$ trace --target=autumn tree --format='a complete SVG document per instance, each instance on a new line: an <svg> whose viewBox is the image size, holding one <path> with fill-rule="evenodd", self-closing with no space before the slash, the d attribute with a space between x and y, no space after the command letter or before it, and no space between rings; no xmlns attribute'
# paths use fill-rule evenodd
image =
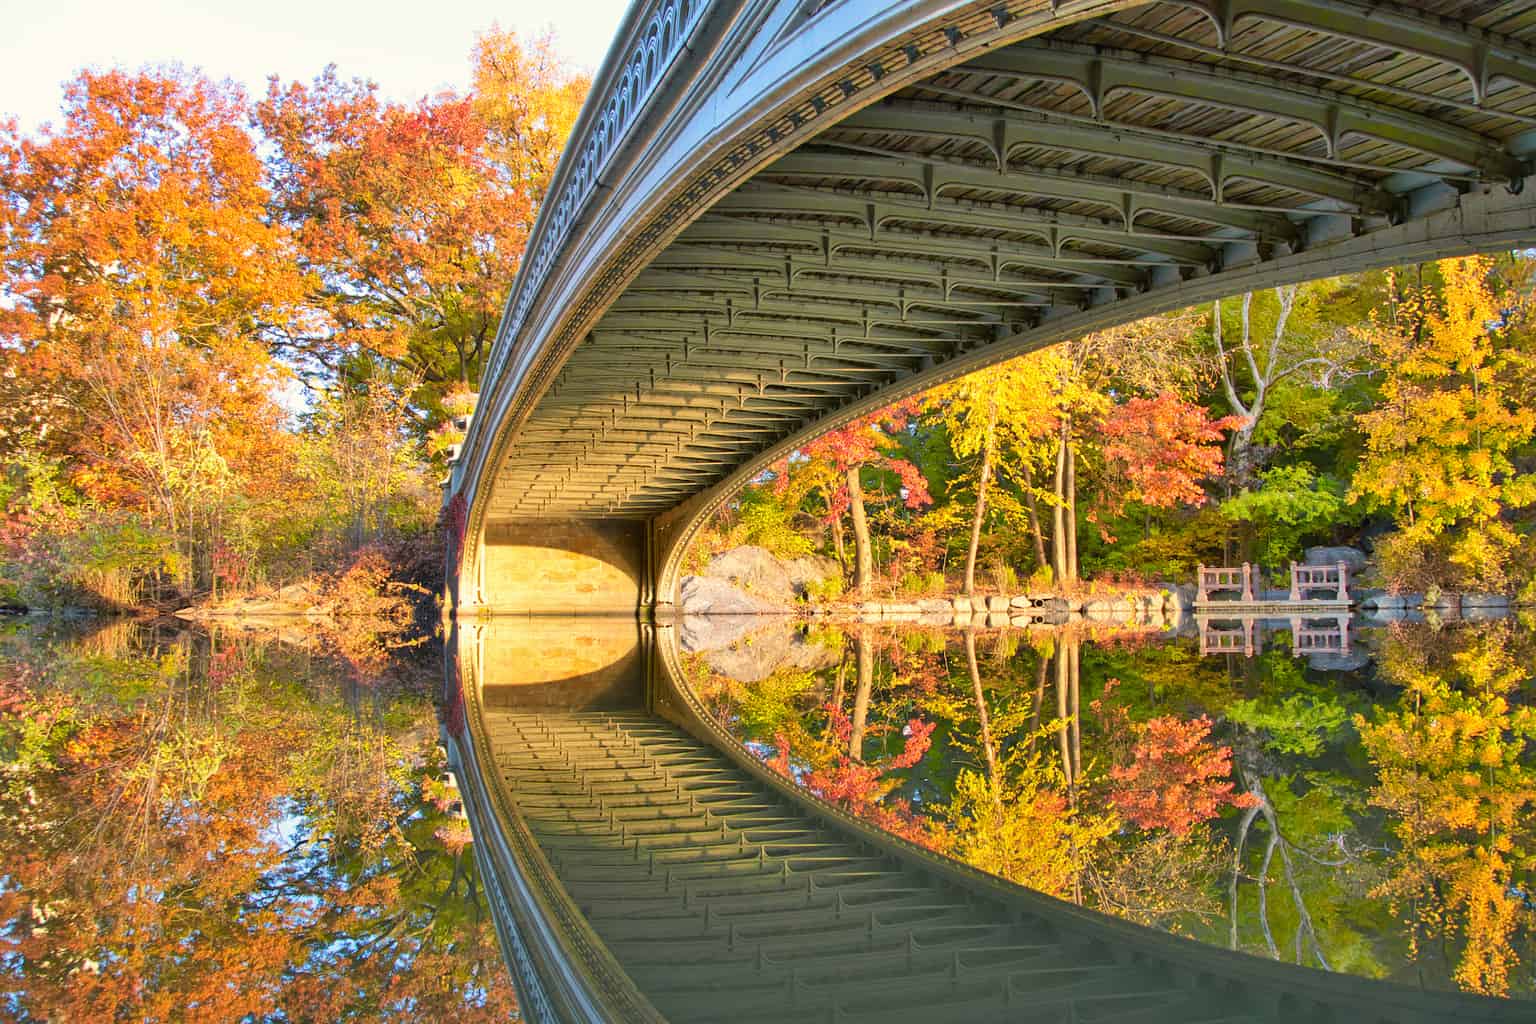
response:
<svg viewBox="0 0 1536 1024"><path fill-rule="evenodd" d="M861 417L843 427L824 434L800 448L799 461L780 468L785 487L791 474L810 473L829 492L825 496L828 515L836 523L846 513L851 520L855 546L854 590L866 593L873 579L873 545L868 523L867 500L862 476L866 470L881 470L894 474L900 482L899 496L906 508L921 508L931 502L926 480L912 462L900 456L894 432L904 429L917 408L911 400L897 403Z"/></svg>
<svg viewBox="0 0 1536 1024"><path fill-rule="evenodd" d="M1443 261L1438 268L1444 284L1437 295L1422 287L1406 298L1392 319L1373 322L1365 331L1381 354L1385 371L1380 404L1358 417L1367 439L1365 454L1352 482L1351 495L1393 513L1400 531L1388 552L1389 568L1409 573L1414 562L1442 550L1463 584L1503 590L1508 586L1507 564L1521 540L1508 515L1536 504L1536 477L1520 471L1514 456L1536 436L1536 410L1525 400L1536 365L1536 349L1518 327L1528 308L1529 298L1517 294L1510 304L1500 300L1489 257L1469 257Z"/></svg>
<svg viewBox="0 0 1536 1024"><path fill-rule="evenodd" d="M1154 509L1206 503L1207 495L1200 482L1220 475L1223 464L1222 443L1224 432L1238 425L1235 416L1212 421L1204 407L1165 391L1152 398L1133 398L1111 409L1101 426L1104 458L1111 471L1110 500L1132 500Z"/></svg>
<svg viewBox="0 0 1536 1024"><path fill-rule="evenodd" d="M343 80L332 67L307 85L272 82L255 118L273 146L274 217L299 239L301 264L317 279L313 321L281 338L281 349L316 373L343 371L358 357L376 357L420 385L417 397L436 421L442 395L476 383L558 154L587 86L559 63L547 38L525 48L514 35L497 31L481 38L475 48L472 96L441 94L407 107L382 101L371 83Z"/></svg>
<svg viewBox="0 0 1536 1024"><path fill-rule="evenodd" d="M1040 439L1049 435L1055 421L1051 396L1041 377L1023 360L1014 360L975 372L927 393L923 405L945 427L951 451L962 460L975 461L975 500L965 567L964 593L974 595L977 557L987 512L989 488L1001 457L1005 470L1021 478L1030 515L1030 527L1039 560L1044 561L1044 547L1034 494L1034 483L1030 462Z"/></svg>
<svg viewBox="0 0 1536 1024"><path fill-rule="evenodd" d="M1177 837L1187 835L1194 826L1217 815L1224 806L1250 806L1254 802L1245 794L1233 794L1231 748L1215 746L1206 741L1212 724L1206 716L1186 721L1170 714L1151 719L1140 726L1129 764L1112 767L1110 801L1131 822L1144 829L1164 828Z"/></svg>
<svg viewBox="0 0 1536 1024"><path fill-rule="evenodd" d="M229 499L252 473L280 472L283 456L250 440L277 435L281 413L271 399L285 372L268 358L262 329L292 322L307 285L285 232L267 218L265 172L256 144L245 129L246 103L238 90L177 69L82 74L67 86L62 121L32 137L0 133L0 291L11 297L0 313L9 380L26 373L34 407L68 411L58 419L70 433L54 441L80 460L72 480L90 496L139 508L171 533L183 550L186 584L210 580L212 551Z"/></svg>

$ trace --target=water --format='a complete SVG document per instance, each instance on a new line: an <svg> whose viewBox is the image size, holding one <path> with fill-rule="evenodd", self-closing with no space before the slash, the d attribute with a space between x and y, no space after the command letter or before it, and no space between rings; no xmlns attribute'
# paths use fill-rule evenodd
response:
<svg viewBox="0 0 1536 1024"><path fill-rule="evenodd" d="M1535 634L1517 621L1367 627L1357 622L1202 623L1193 635L1100 631L799 626L736 620L688 621L654 636L679 646L687 679L713 714L764 760L808 789L905 838L1066 900L1226 948L1421 986L1536 998ZM337 648L119 623L66 628L11 621L0 635L0 1019L505 1020L516 1010L459 808L436 743L443 668L435 647L385 659L367 642ZM488 701L559 709L645 701L648 645L631 621L520 621L472 627Z"/></svg>
<svg viewBox="0 0 1536 1024"><path fill-rule="evenodd" d="M682 630L688 678L720 721L770 764L809 790L903 837L1052 895L1141 923L1247 953L1427 987L1536 998L1536 710L1536 635L1515 621L1378 626L1330 621L1201 623L1192 635L1034 630L775 628L755 633L687 625Z"/></svg>
<svg viewBox="0 0 1536 1024"><path fill-rule="evenodd" d="M433 648L390 660L349 644L350 655L223 632L210 635L122 622L68 627L0 621L0 1018L19 1020L506 1020L516 1007L479 886L467 828L445 775L433 698L441 689L441 655Z"/></svg>

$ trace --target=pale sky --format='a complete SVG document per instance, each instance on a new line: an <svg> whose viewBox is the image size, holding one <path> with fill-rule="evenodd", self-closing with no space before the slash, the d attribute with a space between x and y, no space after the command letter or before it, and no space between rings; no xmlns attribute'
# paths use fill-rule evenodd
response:
<svg viewBox="0 0 1536 1024"><path fill-rule="evenodd" d="M494 23L530 36L552 27L561 52L577 69L596 70L628 4L628 0L262 0L113 0L0 0L0 121L15 115L27 133L58 116L62 84L82 68L136 67L173 61L242 83L253 97L264 94L268 75L309 81L329 63L336 63L343 76L373 79L389 99L412 100L446 87L463 91L468 85L468 59L474 36Z"/></svg>

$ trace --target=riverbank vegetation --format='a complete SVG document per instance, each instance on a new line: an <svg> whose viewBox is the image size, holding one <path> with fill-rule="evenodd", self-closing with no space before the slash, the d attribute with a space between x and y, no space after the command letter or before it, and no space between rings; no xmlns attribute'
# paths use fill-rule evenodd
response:
<svg viewBox="0 0 1536 1024"><path fill-rule="evenodd" d="M83 72L66 86L60 118L31 134L0 124L0 606L162 607L288 584L380 556L395 565L441 565L419 549L431 545L445 460L458 438L453 421L467 411L538 205L588 84L562 67L548 38L529 43L493 30L473 47L473 89L402 104L383 101L375 86L326 69L310 83L272 81L264 97L182 67Z"/></svg>
<svg viewBox="0 0 1536 1024"><path fill-rule="evenodd" d="M856 420L805 445L761 475L701 538L702 553L749 542L792 557L819 550L838 558L852 591L916 596L1075 587L1085 578L1190 581L1196 565L1250 561L1280 573L1310 545L1351 544L1371 551L1368 582L1390 589L1494 592L1536 601L1536 317L1536 262L1528 254L1506 253L1375 272L1252 293L1090 335L985 369Z"/></svg>

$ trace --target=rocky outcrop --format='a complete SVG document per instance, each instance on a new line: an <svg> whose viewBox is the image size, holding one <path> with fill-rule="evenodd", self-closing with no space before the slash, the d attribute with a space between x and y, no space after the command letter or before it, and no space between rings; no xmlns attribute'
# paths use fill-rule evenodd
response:
<svg viewBox="0 0 1536 1024"><path fill-rule="evenodd" d="M1345 564L1352 575L1362 572L1368 564L1368 558L1364 551L1357 548L1345 546L1318 546L1305 549L1303 564L1315 566Z"/></svg>
<svg viewBox="0 0 1536 1024"><path fill-rule="evenodd" d="M764 595L742 589L728 580L701 576L687 576L682 579L680 589L680 612L684 615L744 615L785 614L789 609L789 601L783 599L784 589L777 592L782 603L778 603Z"/></svg>
<svg viewBox="0 0 1536 1024"><path fill-rule="evenodd" d="M782 559L762 547L743 545L721 553L709 561L700 576L725 583L772 605L788 606L805 597L811 586L842 572L835 561L821 556L809 555L791 559Z"/></svg>
<svg viewBox="0 0 1536 1024"><path fill-rule="evenodd" d="M679 640L684 652L701 654L711 670L743 682L757 682L785 669L813 671L829 667L837 663L841 651L810 640L791 618L781 618L764 627L761 619L685 616L680 623Z"/></svg>

